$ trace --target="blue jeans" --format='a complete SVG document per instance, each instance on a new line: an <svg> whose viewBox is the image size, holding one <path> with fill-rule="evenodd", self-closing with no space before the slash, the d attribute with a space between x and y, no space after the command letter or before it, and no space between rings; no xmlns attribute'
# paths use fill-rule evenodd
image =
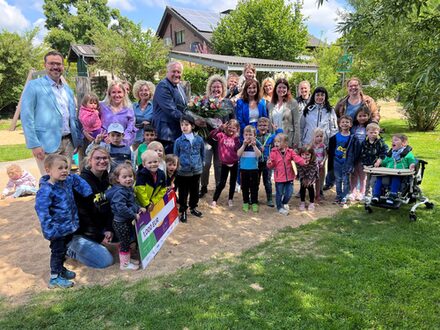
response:
<svg viewBox="0 0 440 330"><path fill-rule="evenodd" d="M38 189L38 188L30 186L24 185L17 187L14 194L13 195L14 198L17 198L21 196L30 195L34 195L37 193Z"/></svg>
<svg viewBox="0 0 440 330"><path fill-rule="evenodd" d="M272 170L267 167L265 162L259 162L259 183L261 179L261 175L263 178L263 182L268 200L272 200L272 182L271 180Z"/></svg>
<svg viewBox="0 0 440 330"><path fill-rule="evenodd" d="M55 275L59 275L63 271L66 252L69 243L72 238L72 234L65 236L61 237L50 240L50 246L51 252L50 261L51 275L55 277Z"/></svg>
<svg viewBox="0 0 440 330"><path fill-rule="evenodd" d="M348 194L350 189L349 180L349 174L343 172L343 165L345 164L340 164L339 162L335 160L334 163L334 171L336 190L336 198L341 201L346 201L346 197Z"/></svg>
<svg viewBox="0 0 440 330"><path fill-rule="evenodd" d="M277 182L275 183L276 193L276 206L278 210L282 209L284 204L288 204L293 193L293 181L289 181L287 182Z"/></svg>
<svg viewBox="0 0 440 330"><path fill-rule="evenodd" d="M390 193L396 196L400 189L401 183L401 177L397 176L387 176L390 180ZM377 175L375 184L373 190L373 197L380 197L383 184L382 181L384 177L382 176L378 176Z"/></svg>
<svg viewBox="0 0 440 330"><path fill-rule="evenodd" d="M96 268L105 268L113 264L113 257L111 253L102 245L83 236L79 235L75 235L70 243L66 254L67 256L80 262L89 267Z"/></svg>

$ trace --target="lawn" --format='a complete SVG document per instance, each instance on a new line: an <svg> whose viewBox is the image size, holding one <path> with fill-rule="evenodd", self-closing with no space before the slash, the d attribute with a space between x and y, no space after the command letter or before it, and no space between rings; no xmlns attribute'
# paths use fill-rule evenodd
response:
<svg viewBox="0 0 440 330"><path fill-rule="evenodd" d="M340 212L336 217L323 219L295 229L287 228L281 231L272 239L235 257L224 256L163 277L135 282L119 282L106 286L93 286L63 291L49 291L34 295L26 305L10 307L4 299L0 304L0 328L87 328L192 329L297 329L361 329L368 328L431 329L438 328L440 323L440 212L436 206L434 210L418 209L418 222L408 222L408 205L396 211L376 210L368 215L361 205ZM438 132L428 133L408 132L409 140L417 156L429 162L422 187L427 195L438 205L439 201L440 142ZM403 123L395 120L381 123L386 129L387 142L391 133L404 131Z"/></svg>
<svg viewBox="0 0 440 330"><path fill-rule="evenodd" d="M33 157L32 152L31 150L26 148L27 147L23 144L16 144L12 145L0 145L0 162L13 161L24 159L27 159Z"/></svg>

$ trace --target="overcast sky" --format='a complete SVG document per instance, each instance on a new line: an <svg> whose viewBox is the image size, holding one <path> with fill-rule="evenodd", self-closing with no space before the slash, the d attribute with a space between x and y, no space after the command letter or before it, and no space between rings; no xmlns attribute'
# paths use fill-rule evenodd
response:
<svg viewBox="0 0 440 330"><path fill-rule="evenodd" d="M225 0L221 1L215 0L177 0L173 1L153 0L108 0L108 5L120 10L122 15L129 18L136 23L140 23L145 30L149 28L156 30L159 24L166 5L174 7L198 9L198 10L219 11L235 8L237 0ZM43 39L46 32L44 28L44 23L45 19L42 8L44 1L40 0L31 1L27 0L0 0L0 30L4 29L15 32L22 32L31 29L35 26L40 26L41 30L38 38L37 43ZM335 30L339 11L347 10L345 0L332 0L326 1L322 7L318 8L316 4L316 0L304 0L303 14L307 19L306 23L310 34L328 42L333 42L339 37Z"/></svg>

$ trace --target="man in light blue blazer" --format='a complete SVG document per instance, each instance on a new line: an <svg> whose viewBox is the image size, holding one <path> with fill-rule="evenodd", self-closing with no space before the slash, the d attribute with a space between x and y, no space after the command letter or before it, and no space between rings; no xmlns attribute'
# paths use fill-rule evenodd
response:
<svg viewBox="0 0 440 330"><path fill-rule="evenodd" d="M27 148L31 149L35 158L41 174L46 174L44 166L44 160L47 154L57 153L64 155L71 161L75 150L81 143L82 139L82 135L76 113L76 109L73 92L61 79L64 70L62 54L56 51L49 51L44 58L44 63L47 74L46 76L30 81L26 86L22 95L21 116L22 124Z"/></svg>

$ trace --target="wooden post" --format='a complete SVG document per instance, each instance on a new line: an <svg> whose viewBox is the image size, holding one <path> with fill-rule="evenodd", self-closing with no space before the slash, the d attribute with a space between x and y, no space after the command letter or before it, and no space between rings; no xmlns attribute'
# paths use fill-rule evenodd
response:
<svg viewBox="0 0 440 330"><path fill-rule="evenodd" d="M16 110L13 117L9 131L14 131L16 128L17 122L20 115L22 99L23 91L20 96L19 102L16 108ZM28 74L24 87L25 88L28 82L33 79L33 73L36 71L33 69L31 69Z"/></svg>

